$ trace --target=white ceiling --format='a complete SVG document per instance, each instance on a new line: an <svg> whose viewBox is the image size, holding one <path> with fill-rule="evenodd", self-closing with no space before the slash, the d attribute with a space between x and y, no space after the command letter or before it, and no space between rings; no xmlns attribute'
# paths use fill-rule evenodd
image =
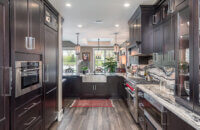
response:
<svg viewBox="0 0 200 130"><path fill-rule="evenodd" d="M134 12L140 4L146 5L153 4L158 0L49 0L55 7L65 19L63 27L63 40L71 41L75 43L76 43L76 35L75 33L79 32L80 34L80 44L83 45L87 45L87 43L90 39L93 41L98 38L103 38L107 40L110 39L112 44L113 42L114 44L114 34L115 32L119 32L118 38L118 42L119 44L127 40L128 40L128 21ZM130 7L126 8L122 5L127 2L130 3ZM95 23L96 20L103 20L103 23ZM72 7L66 7L66 3L70 3ZM81 29L76 26L80 24L84 26ZM119 28L115 27L116 24L119 24Z"/></svg>

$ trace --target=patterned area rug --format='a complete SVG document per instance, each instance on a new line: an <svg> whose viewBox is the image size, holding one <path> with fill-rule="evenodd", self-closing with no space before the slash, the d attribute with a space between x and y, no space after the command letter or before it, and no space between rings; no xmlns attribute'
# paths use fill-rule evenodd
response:
<svg viewBox="0 0 200 130"><path fill-rule="evenodd" d="M80 100L82 99L76 99L78 100L74 100L74 101L70 107L113 107L113 104L111 100L107 99L86 99Z"/></svg>

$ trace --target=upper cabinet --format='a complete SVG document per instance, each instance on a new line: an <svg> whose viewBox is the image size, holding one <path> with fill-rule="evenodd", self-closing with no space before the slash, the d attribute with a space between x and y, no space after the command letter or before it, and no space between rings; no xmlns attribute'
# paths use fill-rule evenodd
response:
<svg viewBox="0 0 200 130"><path fill-rule="evenodd" d="M14 3L14 40L16 52L31 53L41 54L42 52L42 28L41 30L43 23L43 5L41 1L39 0L15 0Z"/></svg>
<svg viewBox="0 0 200 130"><path fill-rule="evenodd" d="M153 51L153 33L152 16L154 11L154 7L152 6L151 6L142 5L138 7L138 8L135 12L131 18L128 23L129 23L129 30L130 46L136 46L140 49L140 53L147 54L151 54Z"/></svg>

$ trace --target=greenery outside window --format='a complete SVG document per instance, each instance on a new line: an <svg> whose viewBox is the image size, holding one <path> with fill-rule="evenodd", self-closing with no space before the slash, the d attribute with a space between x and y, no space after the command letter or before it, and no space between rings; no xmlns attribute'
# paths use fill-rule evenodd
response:
<svg viewBox="0 0 200 130"><path fill-rule="evenodd" d="M77 72L77 58L76 53L74 49L64 49L63 52L63 72L66 73L73 73Z"/></svg>
<svg viewBox="0 0 200 130"><path fill-rule="evenodd" d="M105 63L106 59L107 58L114 57L112 58L116 59L116 55L114 54L114 50L112 49L107 48L103 48L97 49L99 48L95 48L93 49L94 59L93 57L94 61L94 65L93 67L96 73L102 73L106 72L104 70L105 68L103 64Z"/></svg>

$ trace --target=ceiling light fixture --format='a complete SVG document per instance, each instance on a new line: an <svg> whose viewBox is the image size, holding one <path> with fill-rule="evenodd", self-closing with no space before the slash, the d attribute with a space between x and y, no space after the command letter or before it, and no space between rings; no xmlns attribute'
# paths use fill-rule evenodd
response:
<svg viewBox="0 0 200 130"><path fill-rule="evenodd" d="M115 33L115 41L114 48L114 52L116 55L119 54L119 49L120 51L119 46L117 43L117 37L118 33Z"/></svg>
<svg viewBox="0 0 200 130"><path fill-rule="evenodd" d="M131 5L128 3L124 3L124 7L129 7Z"/></svg>
<svg viewBox="0 0 200 130"><path fill-rule="evenodd" d="M71 7L71 4L69 3L66 4L67 7Z"/></svg>
<svg viewBox="0 0 200 130"><path fill-rule="evenodd" d="M84 26L80 24L78 25L77 26L77 27L82 28Z"/></svg>
<svg viewBox="0 0 200 130"><path fill-rule="evenodd" d="M115 27L119 27L119 24L116 24Z"/></svg>
<svg viewBox="0 0 200 130"><path fill-rule="evenodd" d="M75 47L76 55L79 55L80 54L80 50L81 48L79 42L79 33L76 33L77 37L77 45Z"/></svg>

